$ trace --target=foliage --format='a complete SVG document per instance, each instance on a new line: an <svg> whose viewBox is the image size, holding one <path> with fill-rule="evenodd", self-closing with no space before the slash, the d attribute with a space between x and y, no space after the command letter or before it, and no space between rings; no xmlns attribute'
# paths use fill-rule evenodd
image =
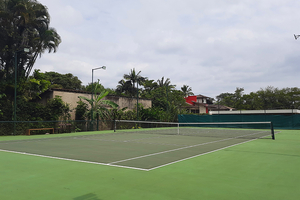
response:
<svg viewBox="0 0 300 200"><path fill-rule="evenodd" d="M164 77L162 77L162 78L157 80L157 83L159 87L164 87L170 90L171 89L173 89L177 86L175 85L171 85L170 79L168 77L164 82Z"/></svg>
<svg viewBox="0 0 300 200"><path fill-rule="evenodd" d="M85 100L90 104L91 108L88 112L87 114L89 119L92 117L92 119L96 119L95 118L99 119L104 120L111 117L107 107L108 106L113 108L117 108L118 106L117 104L109 100L103 100L104 97L108 95L109 92L104 90L99 94L95 93L94 92L94 97L90 99L86 97L82 96L79 96L79 98ZM100 84L96 85L95 92L98 89L97 86L100 86L98 85Z"/></svg>
<svg viewBox="0 0 300 200"><path fill-rule="evenodd" d="M159 109L155 108L146 108L146 109L141 106L139 106L140 110L139 109L140 116L140 120L145 121L159 121L160 112L162 112Z"/></svg>
<svg viewBox="0 0 300 200"><path fill-rule="evenodd" d="M35 0L7 0L5 1L0 1L0 81L1 79L0 88L0 93L6 93L10 99L12 99L14 86L15 60L16 58L18 83L22 83L26 81L38 56L41 56L46 50L49 52L56 52L56 50L61 41L60 37L53 28L49 27L50 21L50 17L46 7ZM30 52L26 53L22 51L25 47L30 48Z"/></svg>
<svg viewBox="0 0 300 200"><path fill-rule="evenodd" d="M147 94L151 94L152 91L158 88L158 83L156 82L153 81L155 80L150 80L146 79L143 83L142 86L143 84L144 90L142 92L142 96L146 96Z"/></svg>
<svg viewBox="0 0 300 200"><path fill-rule="evenodd" d="M96 93L100 93L104 90L105 90L104 86L103 85L99 83L99 79L98 82L90 83L85 87L85 91Z"/></svg>
<svg viewBox="0 0 300 200"><path fill-rule="evenodd" d="M163 110L167 110L169 103L168 99L169 95L167 97L167 92L166 88L160 87L156 89L155 89L149 94L145 95L145 98L152 99L152 106L155 107L159 108Z"/></svg>
<svg viewBox="0 0 300 200"><path fill-rule="evenodd" d="M70 105L68 105L62 101L61 97L58 96L53 99L48 100L48 101L45 105L32 101L28 101L25 99L20 98L17 102L17 121L55 121L61 119L59 118L68 119L70 118L69 110L70 112L69 106ZM12 110L13 104L9 103L10 102L8 99L4 99L0 101L0 105L7 103L3 110L4 115L3 113L2 117L0 114L0 121L11 121L13 118L12 114Z"/></svg>
<svg viewBox="0 0 300 200"><path fill-rule="evenodd" d="M108 95L117 95L117 93L115 89L111 88L105 88L105 90L109 92Z"/></svg>
<svg viewBox="0 0 300 200"><path fill-rule="evenodd" d="M108 110L110 118L107 119L109 120L135 120L136 118L136 111L132 110L127 110L127 107L121 109L115 108L111 108L113 109Z"/></svg>
<svg viewBox="0 0 300 200"><path fill-rule="evenodd" d="M138 85L142 85L145 81L147 78L140 75L141 71L140 70L137 74L135 70L136 69L132 69L130 73L128 74L124 74L123 79L119 81L119 85L117 87L117 92L121 94L124 93L127 95L132 97L137 96ZM135 82L137 87L135 89Z"/></svg>
<svg viewBox="0 0 300 200"><path fill-rule="evenodd" d="M217 98L220 104L224 105L240 110L244 109L247 110L275 109L300 109L300 89L295 87L293 88L286 88L280 89L269 86L269 87L260 90L256 92L252 92L249 94L243 94L244 88L237 88L234 93L224 93L220 94Z"/></svg>
<svg viewBox="0 0 300 200"><path fill-rule="evenodd" d="M50 88L68 89L77 90L81 90L82 88L81 82L78 78L78 77L70 73L65 74L61 74L56 72L45 72L44 74L44 78L49 81L50 81L51 85Z"/></svg>
<svg viewBox="0 0 300 200"><path fill-rule="evenodd" d="M136 90L135 90L133 85L132 85L131 81L126 81L123 79L118 82L119 85L117 85L116 92L118 95L131 96L135 94L136 94Z"/></svg>
<svg viewBox="0 0 300 200"><path fill-rule="evenodd" d="M2 96L4 98L0 98L0 105L2 115L1 113L0 117L0 121L12 121L13 119L13 104L9 99Z"/></svg>
<svg viewBox="0 0 300 200"><path fill-rule="evenodd" d="M30 76L28 80L24 83L24 87L20 86L19 86L22 90L22 92L23 96L29 100L40 98L39 95L46 91L48 88L49 90L50 83L51 85L50 81L47 80L46 81L43 73L40 73L40 70L35 70L32 76Z"/></svg>
<svg viewBox="0 0 300 200"><path fill-rule="evenodd" d="M56 97L47 101L46 108L43 108L44 110L42 119L47 121L47 120L51 121L52 120L56 120L60 119L62 120L66 120L70 119L70 116L69 111L70 113L69 105L62 101L61 97L57 96Z"/></svg>
<svg viewBox="0 0 300 200"><path fill-rule="evenodd" d="M129 111L126 111L122 113L119 114L121 114L120 117L121 121L122 119L125 120L136 120L136 111L132 110L127 110Z"/></svg>
<svg viewBox="0 0 300 200"><path fill-rule="evenodd" d="M6 97L6 95L4 94L0 94L0 100L4 97ZM3 113L1 109L0 110L0 116L4 114ZM0 101L0 107L2 108L1 103Z"/></svg>
<svg viewBox="0 0 300 200"><path fill-rule="evenodd" d="M181 87L181 91L183 92L184 97L186 97L194 95L193 91L192 93L192 88L187 85L183 85L183 87Z"/></svg>
<svg viewBox="0 0 300 200"><path fill-rule="evenodd" d="M142 93L142 97L147 98L152 100L152 108L145 110L145 109L141 111L141 113L146 115L141 117L145 120L149 120L170 121L177 121L177 115L186 111L182 111L181 108L185 103L184 96L183 92L175 89L175 85L172 85L170 80L168 77L165 81L163 77L156 82L156 83L151 80L145 83L145 89Z"/></svg>
<svg viewBox="0 0 300 200"><path fill-rule="evenodd" d="M80 101L77 102L77 105L75 109L75 120L86 120L86 116L87 118L86 114L88 110L88 105L80 100Z"/></svg>
<svg viewBox="0 0 300 200"><path fill-rule="evenodd" d="M58 97L58 96L53 99L48 100L45 111L49 113L49 115L43 117L45 118L43 119L48 118L48 120L59 120L57 119L63 120L65 121L70 119L70 109L68 104L62 101L61 97Z"/></svg>

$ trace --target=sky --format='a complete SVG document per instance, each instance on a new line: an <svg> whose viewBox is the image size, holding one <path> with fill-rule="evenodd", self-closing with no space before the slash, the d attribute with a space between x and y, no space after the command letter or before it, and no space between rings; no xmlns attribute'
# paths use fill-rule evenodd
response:
<svg viewBox="0 0 300 200"><path fill-rule="evenodd" d="M280 89L288 87L300 87L299 77L300 73L300 39L295 41L294 34L300 34L300 0L212 0L206 1L192 0L47 0L37 0L46 6L51 17L50 27L54 27L63 40L55 53L45 53L36 63L33 69L39 69L43 72L55 71L62 74L71 73L79 78L84 86L92 82L92 69L106 65L106 69L94 70L94 80L100 79L100 83L107 88L116 88L124 74L129 74L131 70L141 71L140 75L156 81L162 77L170 79L171 83L179 89L184 85L190 86L195 95L201 94L213 98L222 93L234 93L237 87L244 88L244 93L248 94L270 86L276 87Z"/></svg>

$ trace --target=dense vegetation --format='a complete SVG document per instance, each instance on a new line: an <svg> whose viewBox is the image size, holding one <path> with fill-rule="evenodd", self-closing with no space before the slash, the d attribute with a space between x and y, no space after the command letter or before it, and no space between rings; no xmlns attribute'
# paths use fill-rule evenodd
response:
<svg viewBox="0 0 300 200"><path fill-rule="evenodd" d="M184 98L185 94L183 91L175 89L175 85L171 85L171 83L169 79L164 80L164 76L163 78L156 81L151 80L146 77L141 76L141 71L137 72L133 68L129 74L124 74L123 79L118 82L119 84L116 89L105 89L102 85L98 83L94 83L93 87L95 91L101 94L105 91L111 95L118 95L123 96L132 97L137 99L137 103L135 109L130 111L121 110L116 107L106 112L102 106L94 107L95 113L98 108L103 114L98 113L101 119L105 119L102 116L104 113L107 119L121 119L163 121L177 121L177 115L186 112L182 107L185 102ZM83 102L77 102L79 103L76 109L76 115L77 119L90 119L90 111L87 109L87 105ZM152 108L145 108L140 104L138 102L139 98L143 98L152 99ZM91 92L91 83L87 86L81 89ZM191 95L191 89L189 86L185 86Z"/></svg>
<svg viewBox="0 0 300 200"><path fill-rule="evenodd" d="M300 89L296 87L290 88L283 88L281 89L270 86L260 90L256 92L252 92L249 94L244 94L244 88L236 88L236 91L233 93L222 93L216 97L219 104L228 106L234 108L238 110L251 110L284 109L300 109Z"/></svg>
<svg viewBox="0 0 300 200"><path fill-rule="evenodd" d="M60 37L54 28L49 27L50 21L50 17L47 8L35 0L0 0L0 81L0 121L8 121L13 119L13 112L15 93L17 98L17 120L40 120L56 119L61 116L66 112L67 108L64 102L57 97L46 105L40 105L32 102L38 98L41 93L48 89L50 83L37 71L30 77L31 71L37 58L42 55L45 51L51 52L55 52L61 41Z"/></svg>
<svg viewBox="0 0 300 200"><path fill-rule="evenodd" d="M49 27L50 21L50 17L46 7L35 0L7 0L5 1L1 0L0 3L0 78L1 81L0 86L0 94L6 93L6 98L11 99L14 97L14 90L15 70L17 73L18 93L22 93L30 74L36 60L40 56L46 51L51 52L55 52L61 41L60 37L54 28Z"/></svg>

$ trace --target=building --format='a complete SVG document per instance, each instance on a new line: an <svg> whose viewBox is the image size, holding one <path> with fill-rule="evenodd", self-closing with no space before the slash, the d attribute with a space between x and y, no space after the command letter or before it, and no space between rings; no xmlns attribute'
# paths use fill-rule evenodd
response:
<svg viewBox="0 0 300 200"><path fill-rule="evenodd" d="M56 96L60 96L63 101L69 105L71 112L70 111L71 117L73 121L75 118L75 109L77 106L77 102L81 100L78 96L83 96L87 98L91 98L91 93L83 91L64 89L49 89L49 90L42 94L41 97L41 103L45 103L50 99L52 99L56 97ZM126 97L113 95L108 95L102 99L105 100L110 100L119 105L119 109L127 108L127 110L134 110L136 107L137 99L135 98ZM142 105L144 108L148 108L152 107L152 100L148 99L138 98L138 103ZM88 103L83 100L82 101L86 103Z"/></svg>
<svg viewBox="0 0 300 200"><path fill-rule="evenodd" d="M188 110L190 113L199 114L208 114L212 111L231 111L235 108L231 108L223 105L213 104L212 98L202 95L198 95L196 96L189 96L185 98L187 104L184 108Z"/></svg>

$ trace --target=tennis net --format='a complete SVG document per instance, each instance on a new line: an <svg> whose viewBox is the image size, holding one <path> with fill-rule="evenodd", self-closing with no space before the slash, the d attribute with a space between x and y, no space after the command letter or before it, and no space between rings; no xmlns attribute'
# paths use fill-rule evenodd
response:
<svg viewBox="0 0 300 200"><path fill-rule="evenodd" d="M261 138L268 138L275 139L275 136L273 127L272 122L226 122L204 123L181 123L161 122L139 121L119 120L115 122L114 131L116 132L123 131L148 134L178 135L189 136L209 137L232 138L252 139Z"/></svg>

